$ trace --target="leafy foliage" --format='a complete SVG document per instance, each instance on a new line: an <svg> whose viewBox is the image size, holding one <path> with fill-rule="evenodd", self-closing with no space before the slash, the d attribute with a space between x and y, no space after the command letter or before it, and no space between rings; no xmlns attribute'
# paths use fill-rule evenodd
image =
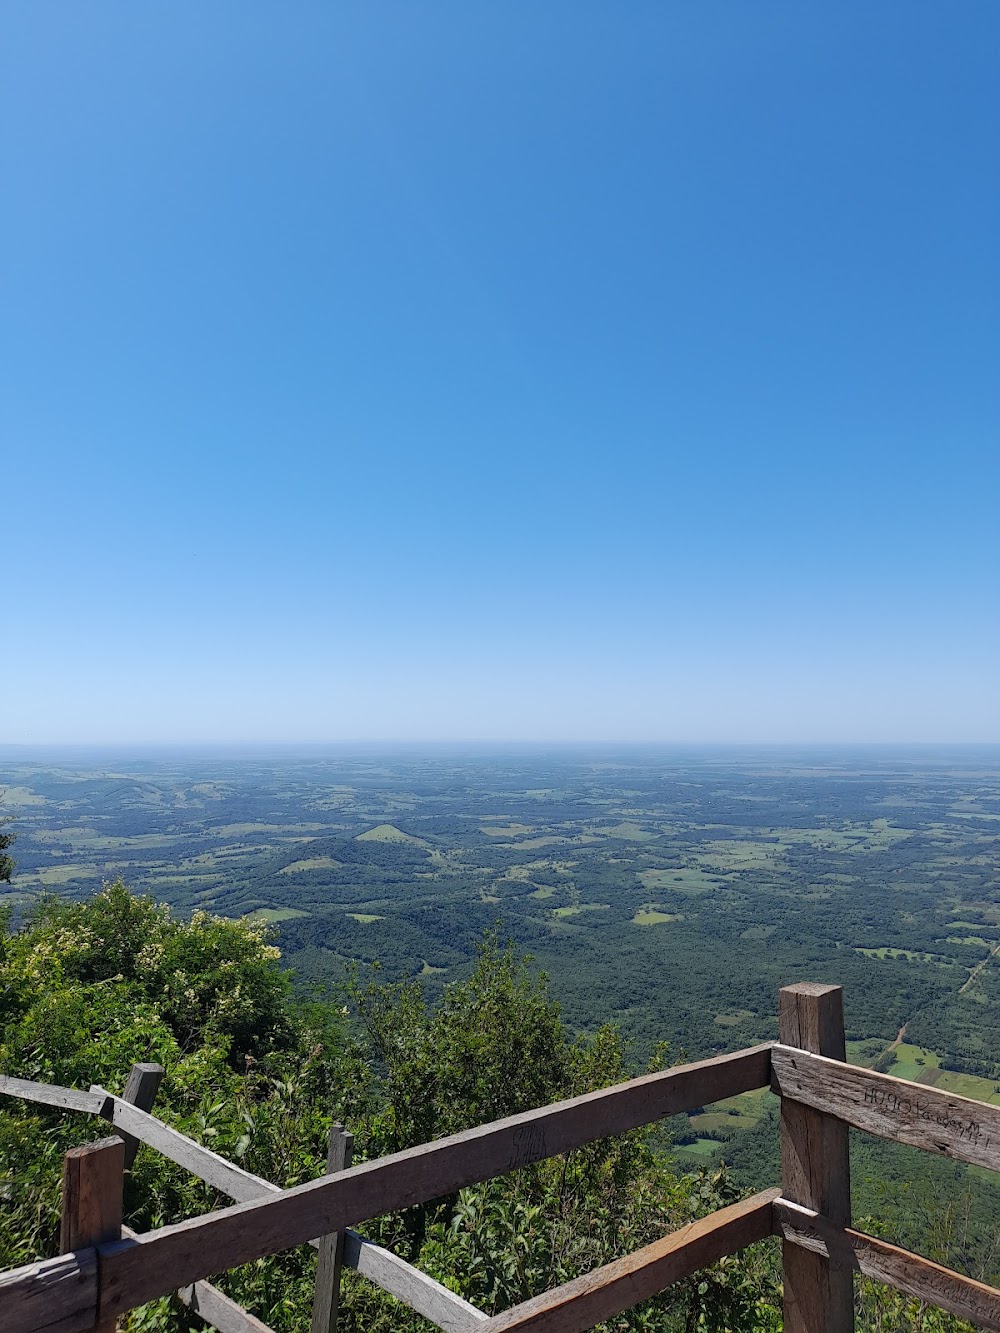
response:
<svg viewBox="0 0 1000 1333"><path fill-rule="evenodd" d="M556 1099L613 1084L632 1073L627 1046L614 1026L577 1038L568 1033L544 978L494 932L485 934L471 975L448 986L433 1005L415 983L386 984L376 968L365 982L358 975L336 1000L296 1002L264 926L196 913L187 922L115 882L82 904L45 901L22 933L0 932L0 1071L55 1082L121 1088L132 1061L157 1059L167 1068L156 1110L169 1124L284 1187L322 1174L330 1125L345 1121L355 1134L355 1160L364 1160ZM724 1169L680 1176L649 1133L638 1131L593 1144L397 1215L373 1219L367 1231L490 1313L618 1257L738 1196ZM0 1264L6 1268L58 1250L60 1156L88 1135L80 1118L9 1100L0 1107L0 1189L6 1202ZM612 1330L749 1333L780 1329L780 1286L775 1247L767 1244L721 1262L608 1324ZM315 1268L313 1251L302 1247L226 1274L219 1284L280 1333L289 1333L308 1322ZM211 1189L146 1148L126 1180L126 1220L143 1231L224 1203ZM346 1333L417 1333L425 1323L358 1276L347 1273L341 1319ZM864 1285L862 1328L959 1333L960 1323ZM178 1333L199 1324L175 1299L165 1298L129 1315L130 1333Z"/></svg>
<svg viewBox="0 0 1000 1333"><path fill-rule="evenodd" d="M132 1061L155 1059L167 1068L156 1111L166 1120L249 1169L286 1186L322 1174L330 1123L345 1120L355 1133L356 1160L362 1160L626 1077L626 1052L618 1032L608 1027L590 1039L570 1039L544 981L493 933L484 939L473 974L447 988L438 1006L429 1006L417 985L355 980L340 1003L296 1003L263 926L196 913L186 922L116 882L85 903L44 902L24 932L0 934L0 1070L60 1084L121 1086ZM636 1133L597 1144L400 1215L372 1220L371 1233L492 1312L620 1254L730 1196L724 1177L679 1177L654 1153L646 1136ZM0 1262L8 1267L57 1250L60 1155L87 1135L81 1119L10 1101L0 1108L0 1167L9 1223L0 1239ZM227 1274L225 1288L282 1333L306 1319L312 1295L313 1254L304 1248ZM211 1189L144 1148L127 1180L126 1207L130 1225L146 1230L220 1203ZM745 1291L731 1263L663 1299L659 1327L687 1327L695 1313L721 1303L734 1311L731 1328L744 1328L761 1290ZM367 1283L348 1278L344 1327L416 1330L423 1322ZM129 1316L133 1330L181 1330L192 1317L168 1298ZM619 1326L645 1329L653 1315L639 1310Z"/></svg>
<svg viewBox="0 0 1000 1333"><path fill-rule="evenodd" d="M9 854L8 850L13 844L16 839L16 833L2 831L2 824L10 821L0 821L0 882L11 883L15 865L13 859Z"/></svg>

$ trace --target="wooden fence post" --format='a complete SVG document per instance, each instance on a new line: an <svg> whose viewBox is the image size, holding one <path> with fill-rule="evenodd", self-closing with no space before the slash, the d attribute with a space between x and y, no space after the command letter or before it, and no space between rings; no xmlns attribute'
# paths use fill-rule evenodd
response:
<svg viewBox="0 0 1000 1333"><path fill-rule="evenodd" d="M132 1065L123 1090L122 1099L131 1103L146 1112L150 1112L165 1072L163 1066L155 1063L137 1063ZM125 1143L124 1165L126 1169L131 1169L140 1144L138 1139L131 1135L123 1132L122 1137Z"/></svg>
<svg viewBox="0 0 1000 1333"><path fill-rule="evenodd" d="M122 1224L122 1194L125 1145L119 1137L114 1136L69 1151L64 1155L60 1248L63 1254L120 1239ZM117 1320L113 1317L96 1322L94 1333L114 1333Z"/></svg>
<svg viewBox="0 0 1000 1333"><path fill-rule="evenodd" d="M850 1226L850 1190L848 1128L842 1121L784 1097L781 1104L782 1197L820 1213L839 1226ZM853 1269L785 1240L783 1244L784 1333L854 1333ZM841 1061L846 1060L842 987L802 982L779 990L779 1042Z"/></svg>
<svg viewBox="0 0 1000 1333"><path fill-rule="evenodd" d="M335 1333L339 1309L340 1279L343 1256L345 1233L341 1231L324 1236L319 1242L315 1290L310 1333ZM341 1125L333 1125L330 1130L327 1166L327 1174L333 1174L351 1166L352 1157L353 1135Z"/></svg>

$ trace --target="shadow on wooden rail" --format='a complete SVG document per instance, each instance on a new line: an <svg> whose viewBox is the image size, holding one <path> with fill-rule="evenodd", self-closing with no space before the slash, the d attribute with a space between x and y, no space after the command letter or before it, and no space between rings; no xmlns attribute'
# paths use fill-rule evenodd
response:
<svg viewBox="0 0 1000 1333"><path fill-rule="evenodd" d="M582 1333L723 1257L773 1234L782 1238L785 1333L849 1333L854 1323L853 1274L859 1272L983 1326L1000 1331L1000 1291L850 1228L848 1125L980 1166L1000 1169L1000 1109L845 1064L842 988L801 983L779 992L779 1041L656 1073L351 1167L348 1134L334 1127L327 1176L284 1191L211 1152L149 1114L162 1071L156 1066L136 1066L122 1098L95 1087L86 1092L0 1078L0 1093L104 1117L122 1134L66 1155L62 1255L0 1274L0 1327L12 1333L111 1333L119 1314L174 1291L221 1333L270 1333L262 1323L205 1280L210 1276L306 1242L320 1248L312 1333L332 1333L336 1322L340 1264L351 1266L449 1333L475 1328L485 1333ZM372 1217L420 1204L557 1154L738 1094L770 1085L781 1099L782 1184L698 1220L644 1248L492 1317L350 1228ZM121 1228L122 1170L140 1142L154 1148L237 1201L233 1206L139 1235Z"/></svg>

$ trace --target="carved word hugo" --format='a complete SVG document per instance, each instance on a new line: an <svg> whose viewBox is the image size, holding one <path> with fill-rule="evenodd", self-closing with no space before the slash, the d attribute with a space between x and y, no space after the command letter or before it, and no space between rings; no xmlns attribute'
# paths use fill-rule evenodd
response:
<svg viewBox="0 0 1000 1333"><path fill-rule="evenodd" d="M919 1098L869 1085L864 1092L864 1104L904 1116L909 1116L951 1130L961 1140L989 1148L991 1136L984 1132L980 1123L972 1120L965 1121L951 1116L945 1111L939 1111Z"/></svg>

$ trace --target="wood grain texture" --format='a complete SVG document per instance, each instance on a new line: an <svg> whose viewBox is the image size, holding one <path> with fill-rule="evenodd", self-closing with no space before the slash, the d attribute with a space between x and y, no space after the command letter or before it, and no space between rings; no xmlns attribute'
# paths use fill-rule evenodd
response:
<svg viewBox="0 0 1000 1333"><path fill-rule="evenodd" d="M247 1172L146 1112L118 1097L105 1093L106 1100L103 1113L116 1129L155 1149L167 1158L184 1167L222 1193L241 1202L259 1198L266 1192L278 1192L276 1187Z"/></svg>
<svg viewBox="0 0 1000 1333"><path fill-rule="evenodd" d="M180 1300L220 1333L273 1333L269 1327L244 1309L219 1289L205 1282L200 1282L178 1290L177 1295Z"/></svg>
<svg viewBox="0 0 1000 1333"><path fill-rule="evenodd" d="M780 1198L774 1205L776 1228L786 1241L820 1255L834 1257L842 1265L855 1267L859 1272L985 1328L1000 1331L1000 1291L886 1242L848 1228L839 1228L822 1215Z"/></svg>
<svg viewBox="0 0 1000 1333"><path fill-rule="evenodd" d="M460 1297L404 1260L377 1246L356 1232L346 1229L342 1262L359 1271L371 1281L442 1328L458 1330L465 1326L471 1306ZM137 1131L141 1140L160 1150L196 1175L238 1202L277 1196L283 1193L279 1187L232 1164L152 1117L128 1119L127 1112L118 1116L117 1124L124 1119ZM114 1116L115 1103L121 1100L107 1095L108 1114ZM309 1243L318 1249L322 1241L311 1237Z"/></svg>
<svg viewBox="0 0 1000 1333"><path fill-rule="evenodd" d="M972 1164L1000 1170L1000 1108L926 1086L779 1046L774 1050L774 1087L784 1098L827 1113L859 1129Z"/></svg>
<svg viewBox="0 0 1000 1333"><path fill-rule="evenodd" d="M118 1239L121 1234L122 1212L122 1179L124 1144L120 1138L114 1136L68 1151L64 1156L60 1245L64 1255L79 1248L87 1248Z"/></svg>
<svg viewBox="0 0 1000 1333"><path fill-rule="evenodd" d="M321 1178L283 1192L160 1229L137 1239L102 1248L101 1312L118 1314L179 1287L385 1213L407 1208L607 1136L617 1134L700 1105L768 1085L770 1078L770 1043L655 1074L515 1116L351 1168L335 1176Z"/></svg>
<svg viewBox="0 0 1000 1333"><path fill-rule="evenodd" d="M186 1305L197 1312L204 1321L224 1333L273 1333L270 1328L239 1305L214 1285L201 1281L186 1287L178 1289L175 1294ZM123 1224L121 1233L124 1238L137 1239L139 1234Z"/></svg>
<svg viewBox="0 0 1000 1333"><path fill-rule="evenodd" d="M783 1194L786 1198L828 1216L842 1227L850 1223L850 1191L848 1130L842 1122L811 1107L782 1098L780 1126ZM851 1333L854 1327L852 1270L834 1258L785 1243L783 1247L784 1330L788 1333ZM781 989L778 999L779 1038L787 1047L796 1046L823 1054L832 1065L846 1057L841 987L803 983Z"/></svg>
<svg viewBox="0 0 1000 1333"><path fill-rule="evenodd" d="M150 1112L165 1073L164 1066L154 1063L137 1063L132 1065L122 1094L122 1100L128 1102L146 1112ZM125 1145L124 1165L127 1170L131 1168L141 1142L132 1135L123 1134Z"/></svg>
<svg viewBox="0 0 1000 1333"><path fill-rule="evenodd" d="M335 1333L339 1310L340 1278L344 1252L345 1232L341 1231L322 1237L317 1244L318 1252L314 1296L311 1320L311 1333ZM333 1175L351 1166L354 1136L338 1124L331 1127L328 1144L327 1173Z"/></svg>
<svg viewBox="0 0 1000 1333"><path fill-rule="evenodd" d="M79 1111L96 1115L101 1114L107 1093L66 1088L3 1076L0 1080L0 1094L11 1096L63 1109Z"/></svg>
<svg viewBox="0 0 1000 1333"><path fill-rule="evenodd" d="M772 1206L780 1191L773 1188L700 1219L627 1256L491 1318L479 1326L482 1333L522 1333L581 1333L645 1300L718 1259L772 1234Z"/></svg>
<svg viewBox="0 0 1000 1333"><path fill-rule="evenodd" d="M98 1305L97 1253L95 1248L82 1248L73 1253L23 1266L0 1274L0 1328L6 1333L93 1333Z"/></svg>
<svg viewBox="0 0 1000 1333"><path fill-rule="evenodd" d="M63 1254L120 1240L122 1226L122 1194L125 1144L116 1136L68 1151L64 1156L60 1242ZM99 1316L93 1333L114 1333L116 1321L114 1315Z"/></svg>
<svg viewBox="0 0 1000 1333"><path fill-rule="evenodd" d="M345 1235L343 1262L447 1333L464 1333L474 1327L480 1327L489 1317L460 1296L389 1251L363 1238L349 1228Z"/></svg>

